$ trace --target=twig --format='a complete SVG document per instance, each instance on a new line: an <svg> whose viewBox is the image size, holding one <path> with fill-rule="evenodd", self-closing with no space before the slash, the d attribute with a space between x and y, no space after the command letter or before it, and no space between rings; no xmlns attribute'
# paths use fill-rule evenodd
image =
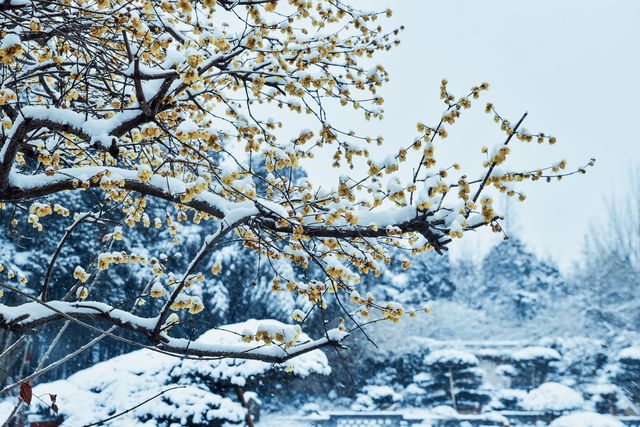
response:
<svg viewBox="0 0 640 427"><path fill-rule="evenodd" d="M490 166L488 170L473 199L474 204L476 202L492 173L497 163L495 160ZM503 146L507 146L511 139L515 135L518 128L527 116L529 112L525 112L523 115L513 128L513 132L508 136Z"/></svg>
<svg viewBox="0 0 640 427"><path fill-rule="evenodd" d="M157 394L133 407L129 408L126 410L104 419L90 424L86 424L81 427L90 427L103 424L114 419L134 410L138 408L156 398L170 391L177 389L185 388L187 386L176 386L171 388L164 390Z"/></svg>

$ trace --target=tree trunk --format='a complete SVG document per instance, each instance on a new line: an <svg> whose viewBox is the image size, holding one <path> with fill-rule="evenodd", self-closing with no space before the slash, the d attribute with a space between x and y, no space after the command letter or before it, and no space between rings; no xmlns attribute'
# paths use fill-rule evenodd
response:
<svg viewBox="0 0 640 427"><path fill-rule="evenodd" d="M249 412L249 408L247 403L244 397L244 395L243 391L241 387L236 387L235 390L237 396L239 401L244 408L247 409L247 414L246 412L245 419L246 425L249 427L254 427L254 425L252 417L250 413Z"/></svg>
<svg viewBox="0 0 640 427"><path fill-rule="evenodd" d="M456 395L453 377L453 374L452 367L449 367L449 378L450 394L453 406L456 411L458 411L456 399Z"/></svg>

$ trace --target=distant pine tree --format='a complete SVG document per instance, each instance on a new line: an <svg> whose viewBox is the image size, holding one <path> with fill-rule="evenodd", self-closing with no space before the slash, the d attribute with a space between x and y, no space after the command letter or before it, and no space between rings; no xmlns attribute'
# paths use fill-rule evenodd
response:
<svg viewBox="0 0 640 427"><path fill-rule="evenodd" d="M273 318L284 321L289 321L295 304L294 294L286 289L286 285L282 285L282 290L278 292L273 292L272 277L271 269L275 270L283 277L291 278L296 277L296 273L289 264L266 260L265 258L260 259L252 252L237 245L232 245L215 252L210 260L212 265L220 264L221 272L215 276L214 283L204 289L204 299L212 308L209 320L214 322L235 323L246 319L247 313L256 318Z"/></svg>
<svg viewBox="0 0 640 427"><path fill-rule="evenodd" d="M640 404L640 347L630 347L621 351L618 357L618 362L615 368L613 378L615 384L619 386L632 403L636 405Z"/></svg>
<svg viewBox="0 0 640 427"><path fill-rule="evenodd" d="M515 317L520 321L531 317L542 307L548 304L550 300L564 294L566 290L565 283L555 265L539 259L536 255L529 251L521 240L517 238L512 238L500 243L491 250L482 263L482 280L478 294L479 300L482 304L487 303L487 308L494 307L497 315L503 318L510 318Z"/></svg>
<svg viewBox="0 0 640 427"><path fill-rule="evenodd" d="M379 286L379 291L384 290L383 298L409 304L421 304L433 299L450 299L456 291L456 285L454 281L452 268L448 254L440 255L433 252L429 252L412 257L408 268L404 268L400 261L387 267L383 277L384 286ZM399 255L397 259L403 259Z"/></svg>
<svg viewBox="0 0 640 427"><path fill-rule="evenodd" d="M510 371L511 387L530 390L534 389L548 380L549 375L555 371L555 367L554 362L560 361L561 356L556 350L545 347L531 346L533 347L526 347L513 353L511 357L514 369Z"/></svg>
<svg viewBox="0 0 640 427"><path fill-rule="evenodd" d="M416 375L413 382L425 392L420 395L421 404L430 406L447 405L452 406L455 410L463 412L478 412L490 401L490 395L481 389L484 381L484 373L478 366L478 359L473 355L462 351L452 350L436 350L424 359L425 371Z"/></svg>

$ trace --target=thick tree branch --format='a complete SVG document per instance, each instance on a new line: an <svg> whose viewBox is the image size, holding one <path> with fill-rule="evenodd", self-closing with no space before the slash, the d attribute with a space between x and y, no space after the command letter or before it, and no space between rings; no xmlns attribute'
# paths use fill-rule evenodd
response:
<svg viewBox="0 0 640 427"><path fill-rule="evenodd" d="M184 183L172 178L155 177L149 182L142 182L133 171L118 168L90 167L89 168L61 170L52 176L42 174L33 176L14 175L5 191L0 191L0 201L11 202L25 201L42 197L63 191L81 188L79 180L89 183L89 187L99 187L100 182L92 178L107 171L124 177L120 188L180 204L225 220L239 210L244 210L247 217L251 216L255 225L270 231L285 234L295 234L294 225L279 225L278 220L282 218L272 211L263 206L260 200L234 203L226 200L212 193L205 192L186 202L181 201L180 196L183 191ZM344 239L385 237L389 235L389 229L394 229L404 233L416 232L424 236L435 249L440 252L447 249L441 240L442 234L433 228L444 224L443 220L431 220L432 212L421 212L416 210L411 218L394 223L382 224L378 227L344 225L340 226L312 225L302 225L302 234L312 237Z"/></svg>

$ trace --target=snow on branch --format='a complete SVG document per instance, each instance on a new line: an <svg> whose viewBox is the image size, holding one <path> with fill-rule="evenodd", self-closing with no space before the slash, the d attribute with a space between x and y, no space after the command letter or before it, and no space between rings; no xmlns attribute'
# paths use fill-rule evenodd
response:
<svg viewBox="0 0 640 427"><path fill-rule="evenodd" d="M112 324L137 333L151 337L158 318L146 318L134 315L126 311L114 308L104 303L90 301L74 302L51 301L47 303L37 301L15 306L0 305L0 328L20 333L36 329L50 323L63 319L90 320ZM349 334L335 329L328 331L325 337L297 344L296 327L279 326L275 328L258 329L262 334L267 333L267 343L271 344L272 336L290 334L289 341L290 346L280 345L266 345L262 344L248 345L239 341L237 345L228 344L214 345L184 339L170 338L165 332L159 337L159 342L149 348L155 348L165 353L180 356L190 356L200 358L231 358L255 360L271 363L282 363L292 358L323 347L338 346ZM291 329L292 332L287 332L287 328Z"/></svg>

